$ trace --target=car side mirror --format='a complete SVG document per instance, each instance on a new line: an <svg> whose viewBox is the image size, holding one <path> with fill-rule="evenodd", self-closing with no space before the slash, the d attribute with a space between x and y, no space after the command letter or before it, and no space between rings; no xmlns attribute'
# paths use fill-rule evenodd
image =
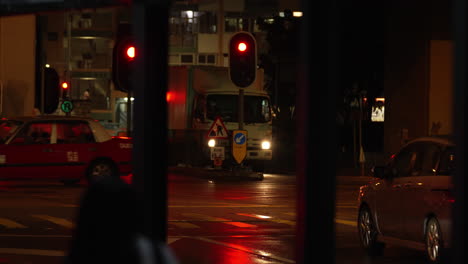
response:
<svg viewBox="0 0 468 264"><path fill-rule="evenodd" d="M376 166L372 168L372 171L373 177L381 179L384 179L385 177L385 167L383 166Z"/></svg>

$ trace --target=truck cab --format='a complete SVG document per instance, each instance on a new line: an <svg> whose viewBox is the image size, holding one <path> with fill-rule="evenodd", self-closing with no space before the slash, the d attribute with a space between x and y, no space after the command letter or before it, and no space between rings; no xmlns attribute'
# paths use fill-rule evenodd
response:
<svg viewBox="0 0 468 264"><path fill-rule="evenodd" d="M170 73L168 95L168 115L170 156L169 160L176 164L184 164L194 166L213 166L213 145L208 147L208 141L212 138L207 134L215 121L220 119L227 131L226 137L214 139L214 147L224 147L224 159L222 167L229 168L237 164L232 157L231 153L232 143L232 131L239 129L239 111L238 107L239 93L239 88L233 85L228 76L228 69L223 67L177 66L170 66ZM263 171L264 163L272 159L272 110L269 95L263 88L263 71L258 70L256 81L250 86L244 89L244 116L243 129L247 131L247 149L245 158L241 165L249 166L256 171Z"/></svg>

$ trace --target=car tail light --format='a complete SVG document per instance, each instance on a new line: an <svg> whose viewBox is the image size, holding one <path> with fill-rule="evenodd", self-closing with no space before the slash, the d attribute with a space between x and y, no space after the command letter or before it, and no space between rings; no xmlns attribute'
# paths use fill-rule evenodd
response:
<svg viewBox="0 0 468 264"><path fill-rule="evenodd" d="M444 201L450 203L455 203L455 199L456 200L452 193L450 191L446 191L444 194Z"/></svg>
<svg viewBox="0 0 468 264"><path fill-rule="evenodd" d="M446 189L432 189L432 191L441 192L442 194L441 200L439 197L439 199L443 202L453 203L455 202L455 198L451 191Z"/></svg>
<svg viewBox="0 0 468 264"><path fill-rule="evenodd" d="M119 136L114 136L111 138L120 139L131 139L131 137Z"/></svg>

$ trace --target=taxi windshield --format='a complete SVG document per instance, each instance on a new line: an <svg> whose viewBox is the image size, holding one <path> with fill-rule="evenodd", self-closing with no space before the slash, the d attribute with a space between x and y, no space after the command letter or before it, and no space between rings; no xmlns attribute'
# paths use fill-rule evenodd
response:
<svg viewBox="0 0 468 264"><path fill-rule="evenodd" d="M10 120L0 120L0 144L5 144L8 140L17 130L20 127L21 123L22 122Z"/></svg>

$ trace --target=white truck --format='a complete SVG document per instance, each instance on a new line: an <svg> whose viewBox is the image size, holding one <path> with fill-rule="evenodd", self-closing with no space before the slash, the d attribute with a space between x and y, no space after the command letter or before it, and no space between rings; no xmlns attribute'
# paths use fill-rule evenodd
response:
<svg viewBox="0 0 468 264"><path fill-rule="evenodd" d="M224 67L202 66L169 66L169 85L167 94L168 110L169 145L169 160L171 165L183 164L188 166L201 167L213 167L211 149L208 145L209 137L208 132L218 116L223 123L228 135L227 139L215 139L215 147L224 147L224 158L221 168L231 168L238 163L231 156L232 136L232 131L239 128L239 113L238 108L239 88L233 85L228 76L228 68ZM263 70L258 70L255 82L244 90L244 118L243 129L247 131L246 156L241 165L249 166L255 171L262 171L266 161L272 160L272 114L269 97L263 86Z"/></svg>

